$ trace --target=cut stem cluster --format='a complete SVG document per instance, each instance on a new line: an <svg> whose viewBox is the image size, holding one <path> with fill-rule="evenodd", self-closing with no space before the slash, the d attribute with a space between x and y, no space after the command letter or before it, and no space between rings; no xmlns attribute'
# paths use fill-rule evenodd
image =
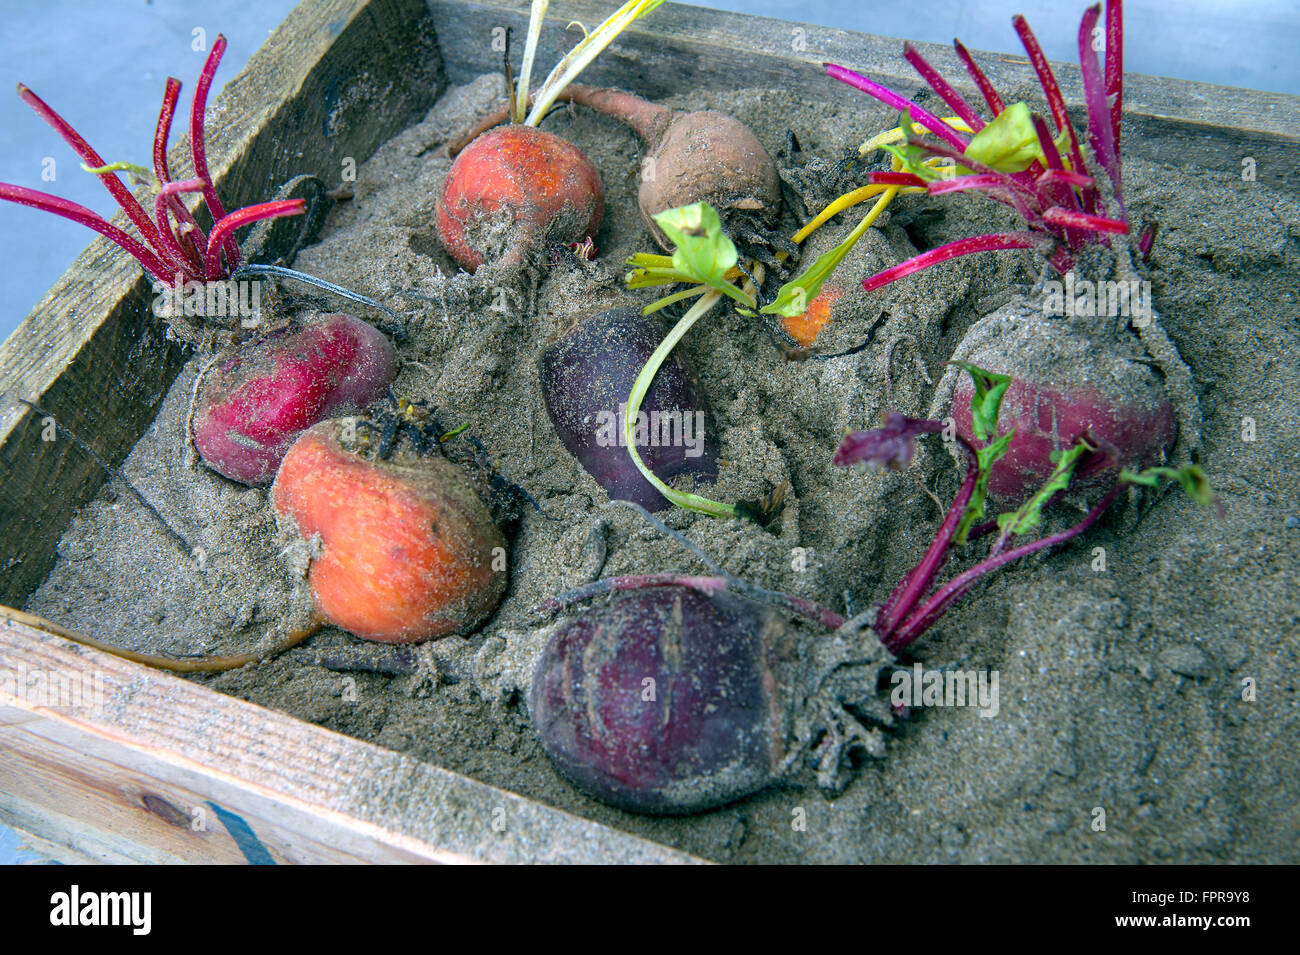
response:
<svg viewBox="0 0 1300 955"><path fill-rule="evenodd" d="M18 95L63 138L102 182L141 235L142 242L89 209L74 202L22 186L0 183L0 199L47 211L89 227L117 244L140 262L150 276L169 287L227 278L241 261L234 230L261 220L300 214L307 208L303 200L282 200L249 206L228 214L217 195L207 164L204 133L205 106L212 80L228 43L223 35L218 35L203 67L196 88L190 116L190 150L195 176L173 182L167 160L167 145L181 87L180 80L168 78L154 138L152 159L158 192L153 219L117 175L118 165L110 166L65 119L26 86L18 84ZM210 232L205 233L180 197L187 193L201 194L214 224Z"/></svg>

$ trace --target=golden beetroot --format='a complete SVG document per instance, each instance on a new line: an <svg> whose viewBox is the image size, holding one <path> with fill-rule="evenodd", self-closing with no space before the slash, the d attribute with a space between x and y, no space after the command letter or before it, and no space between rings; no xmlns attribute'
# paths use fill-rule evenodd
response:
<svg viewBox="0 0 1300 955"><path fill-rule="evenodd" d="M304 540L320 535L307 576L319 611L333 624L365 639L396 643L415 642L473 629L493 611L507 587L505 540L465 474L448 460L398 449L389 460L369 458L344 446L358 425L357 419L342 418L322 422L303 433L285 455L272 489L273 504L279 517L291 520Z"/></svg>

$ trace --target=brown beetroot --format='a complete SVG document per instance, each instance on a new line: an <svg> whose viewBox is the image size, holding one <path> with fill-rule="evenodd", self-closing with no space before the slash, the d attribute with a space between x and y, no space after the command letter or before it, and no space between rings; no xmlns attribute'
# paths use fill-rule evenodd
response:
<svg viewBox="0 0 1300 955"><path fill-rule="evenodd" d="M618 90L571 86L560 96L624 121L638 133L644 144L638 200L641 216L661 246L668 249L672 245L652 217L666 210L706 201L725 216L728 210L752 211L766 217L775 214L780 204L780 178L772 159L752 131L733 116L710 110L691 112L674 111Z"/></svg>

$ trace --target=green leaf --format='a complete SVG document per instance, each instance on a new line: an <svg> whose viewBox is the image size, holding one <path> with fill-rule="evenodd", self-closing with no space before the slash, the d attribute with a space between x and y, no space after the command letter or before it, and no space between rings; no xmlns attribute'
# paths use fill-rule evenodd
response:
<svg viewBox="0 0 1300 955"><path fill-rule="evenodd" d="M966 543L970 530L976 521L984 516L988 481L992 465L1005 454L1009 443L1014 433L1014 429L995 441L976 450L978 473L974 490L964 512L955 536L955 543L960 544Z"/></svg>
<svg viewBox="0 0 1300 955"><path fill-rule="evenodd" d="M818 257L806 271L781 287L775 300L761 308L760 312L767 314L775 313L787 317L803 315L812 300L820 293L822 286L843 259L897 194L900 187L892 187L885 191L845 240L830 251Z"/></svg>
<svg viewBox="0 0 1300 955"><path fill-rule="evenodd" d="M844 242L818 257L806 271L781 287L774 301L762 307L760 311L766 314L777 314L787 317L795 317L805 313L810 302L818 296L824 283L861 236L850 235Z"/></svg>
<svg viewBox="0 0 1300 955"><path fill-rule="evenodd" d="M674 269L698 282L713 286L725 281L724 275L738 263L738 253L734 244L724 231L717 212L711 205L702 202L656 214L653 218L675 246L672 257Z"/></svg>
<svg viewBox="0 0 1300 955"><path fill-rule="evenodd" d="M950 362L965 370L972 378L975 390L971 400L972 424L974 435L981 441L988 441L996 435L997 421L1003 396L1012 380L1009 376L991 372L961 361Z"/></svg>
<svg viewBox="0 0 1300 955"><path fill-rule="evenodd" d="M1151 467L1139 472L1135 472L1128 468L1121 469L1120 481L1152 487L1158 487L1162 479L1177 481L1192 500L1202 505L1214 504L1215 495L1207 475L1198 465L1190 464L1179 468L1160 466Z"/></svg>
<svg viewBox="0 0 1300 955"><path fill-rule="evenodd" d="M1026 102L1018 102L1006 107L995 119L974 135L964 152L966 157L1004 173L1014 173L1026 170L1037 160L1047 166L1046 158L1034 127L1031 110ZM1062 130L1055 141L1059 153L1065 154L1070 145L1069 130Z"/></svg>
<svg viewBox="0 0 1300 955"><path fill-rule="evenodd" d="M1055 464L1053 472L1039 490L1016 511L1002 513L997 520L999 529L1003 536L1022 535L1040 524L1042 510L1056 493L1066 490L1081 457L1093 449L1083 439L1065 451L1053 451L1050 458Z"/></svg>
<svg viewBox="0 0 1300 955"><path fill-rule="evenodd" d="M672 257L673 271L683 276L682 280L707 285L749 308L757 305L753 299L725 278L727 272L737 265L739 257L734 244L724 231L717 211L707 203L701 202L659 213L653 217L675 247Z"/></svg>

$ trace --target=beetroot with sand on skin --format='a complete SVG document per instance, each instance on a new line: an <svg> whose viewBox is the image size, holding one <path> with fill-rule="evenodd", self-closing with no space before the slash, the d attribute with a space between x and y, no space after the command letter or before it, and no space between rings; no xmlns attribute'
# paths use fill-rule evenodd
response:
<svg viewBox="0 0 1300 955"><path fill-rule="evenodd" d="M599 174L588 158L574 144L537 127L573 80L627 25L657 8L664 0L628 0L564 56L534 95L529 91L533 62L549 0L534 0L518 85L511 87L508 106L447 146L446 153L455 158L438 196L434 224L441 244L458 264L472 273L488 263L514 269L535 259L552 247L584 242L595 237L604 211L604 193ZM511 124L493 129L509 119Z"/></svg>
<svg viewBox="0 0 1300 955"><path fill-rule="evenodd" d="M624 431L627 398L640 370L665 335L658 320L633 308L615 308L580 319L571 329L544 350L538 366L548 416L566 448L612 498L629 500L654 511L667 505L667 500L640 472L629 456ZM691 474L698 480L712 481L717 475L716 431L712 416L691 369L675 355L659 369L641 407L643 427L634 434L642 460L657 477L667 482L680 475Z"/></svg>
<svg viewBox="0 0 1300 955"><path fill-rule="evenodd" d="M224 476L247 485L269 484L289 447L303 430L331 415L361 410L384 395L397 373L397 353L382 332L348 314L313 315L296 327L279 330L263 338L231 349L220 355L202 379L196 396L193 430L194 444L205 464Z"/></svg>

